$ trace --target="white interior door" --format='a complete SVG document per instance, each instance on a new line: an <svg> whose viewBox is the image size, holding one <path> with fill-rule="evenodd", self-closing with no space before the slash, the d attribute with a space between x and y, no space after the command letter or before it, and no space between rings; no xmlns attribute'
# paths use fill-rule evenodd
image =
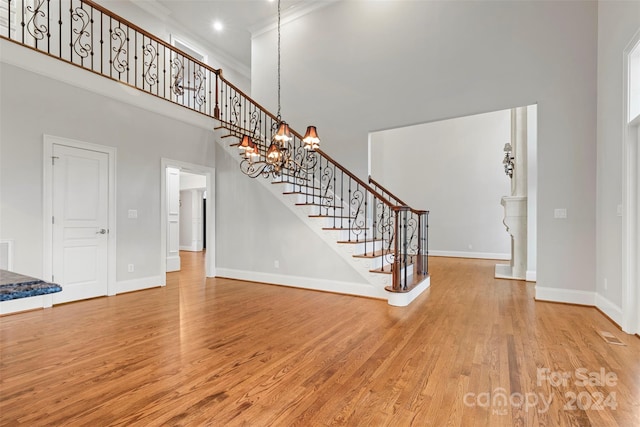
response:
<svg viewBox="0 0 640 427"><path fill-rule="evenodd" d="M107 153L53 144L52 204L53 208L52 229L52 265L53 281L61 285L64 291L52 295L54 304L107 295L108 291L108 269L109 157Z"/></svg>
<svg viewBox="0 0 640 427"><path fill-rule="evenodd" d="M180 169L176 168L166 167L167 215L166 272L180 271L180 257L179 253L180 243L180 235L179 231L180 227Z"/></svg>

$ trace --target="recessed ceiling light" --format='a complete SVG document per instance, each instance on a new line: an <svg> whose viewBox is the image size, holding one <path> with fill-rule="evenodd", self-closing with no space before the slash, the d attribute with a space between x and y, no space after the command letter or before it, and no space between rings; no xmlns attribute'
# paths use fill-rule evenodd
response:
<svg viewBox="0 0 640 427"><path fill-rule="evenodd" d="M213 24L213 29L218 32L222 31L224 27L222 23L223 22L217 21L216 20Z"/></svg>

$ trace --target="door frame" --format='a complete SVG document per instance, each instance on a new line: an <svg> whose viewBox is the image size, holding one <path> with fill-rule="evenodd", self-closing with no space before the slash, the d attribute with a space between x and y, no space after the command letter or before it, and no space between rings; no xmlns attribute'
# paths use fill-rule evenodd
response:
<svg viewBox="0 0 640 427"><path fill-rule="evenodd" d="M629 59L632 53L640 44L640 29L634 36L625 49L623 55L623 76L622 159L623 216L622 221L622 311L623 317L621 326L624 331L631 334L640 333L640 286L638 266L638 258L640 254L640 210L638 194L640 187L638 181L639 177L640 163L638 145L640 141L637 130L640 126L640 118L633 119L630 115L630 104L631 100L629 96L630 89L631 65Z"/></svg>
<svg viewBox="0 0 640 427"><path fill-rule="evenodd" d="M43 250L43 279L52 281L53 267L53 228L51 219L53 215L53 166L52 161L54 144L61 145L72 148L94 151L107 154L108 158L108 226L109 232L107 238L107 295L116 295L116 201L115 197L116 191L116 180L115 176L116 166L116 148L97 144L74 140L62 137L44 134L43 139L43 238L44 245Z"/></svg>
<svg viewBox="0 0 640 427"><path fill-rule="evenodd" d="M182 171L206 176L207 206L206 222L207 224L206 235L204 236L206 240L205 271L206 277L216 277L215 254L215 169L210 167L190 163L166 158L161 158L161 219L160 229L161 243L160 248L161 272L166 275L166 254L168 221L167 216L166 177L166 171L168 167L180 169ZM166 278L163 284L166 285Z"/></svg>

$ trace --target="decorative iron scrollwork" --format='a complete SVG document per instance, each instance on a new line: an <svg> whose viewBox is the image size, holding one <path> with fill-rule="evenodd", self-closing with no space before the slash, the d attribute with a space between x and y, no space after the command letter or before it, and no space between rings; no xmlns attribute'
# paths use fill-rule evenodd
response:
<svg viewBox="0 0 640 427"><path fill-rule="evenodd" d="M205 101L204 86L206 81L206 77L201 69L198 69L194 74L195 88L193 88L194 92L194 99L197 104L201 106L203 105Z"/></svg>
<svg viewBox="0 0 640 427"><path fill-rule="evenodd" d="M241 111L240 98L238 94L234 94L229 100L230 104L230 113L229 122L234 125L240 126L241 122Z"/></svg>
<svg viewBox="0 0 640 427"><path fill-rule="evenodd" d="M173 71L173 84L171 87L171 89L175 95L180 96L184 95L183 81L184 77L184 66L182 60L177 56L172 59L171 64L171 68Z"/></svg>
<svg viewBox="0 0 640 427"><path fill-rule="evenodd" d="M125 46L128 41L127 35L125 31L120 27L115 27L111 32L111 37L115 44L112 48L113 55L112 64L113 68L119 73L125 72L128 68L127 53L127 49Z"/></svg>
<svg viewBox="0 0 640 427"><path fill-rule="evenodd" d="M88 57L92 50L91 39L91 35L87 28L91 21L89 14L85 10L80 7L76 7L71 15L73 23L78 24L72 28L72 33L75 35L72 44L75 53L84 58Z"/></svg>
<svg viewBox="0 0 640 427"><path fill-rule="evenodd" d="M145 82L150 86L154 86L157 82L157 66L156 62L158 56L156 47L153 44L149 43L144 46L144 65L145 69L144 76Z"/></svg>
<svg viewBox="0 0 640 427"><path fill-rule="evenodd" d="M350 205L349 214L351 220L350 229L351 233L355 235L357 240L358 240L361 234L363 233L365 224L365 213L363 208L364 204L365 195L363 191L359 188L352 192L351 192L349 204Z"/></svg>
<svg viewBox="0 0 640 427"><path fill-rule="evenodd" d="M29 34L37 40L43 40L48 33L48 28L46 24L39 22L41 18L42 19L46 18L46 14L43 7L47 0L36 0L33 6L30 5L26 7L26 10L32 15L27 22L26 27Z"/></svg>

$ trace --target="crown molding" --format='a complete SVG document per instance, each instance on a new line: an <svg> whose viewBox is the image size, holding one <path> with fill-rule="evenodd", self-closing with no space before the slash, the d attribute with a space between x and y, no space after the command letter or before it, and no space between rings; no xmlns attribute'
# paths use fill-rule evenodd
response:
<svg viewBox="0 0 640 427"><path fill-rule="evenodd" d="M285 25L311 13L327 7L342 0L321 0L297 5L289 9L282 12L281 19L281 25ZM277 18L271 18L249 28L252 39L266 33L277 29Z"/></svg>

